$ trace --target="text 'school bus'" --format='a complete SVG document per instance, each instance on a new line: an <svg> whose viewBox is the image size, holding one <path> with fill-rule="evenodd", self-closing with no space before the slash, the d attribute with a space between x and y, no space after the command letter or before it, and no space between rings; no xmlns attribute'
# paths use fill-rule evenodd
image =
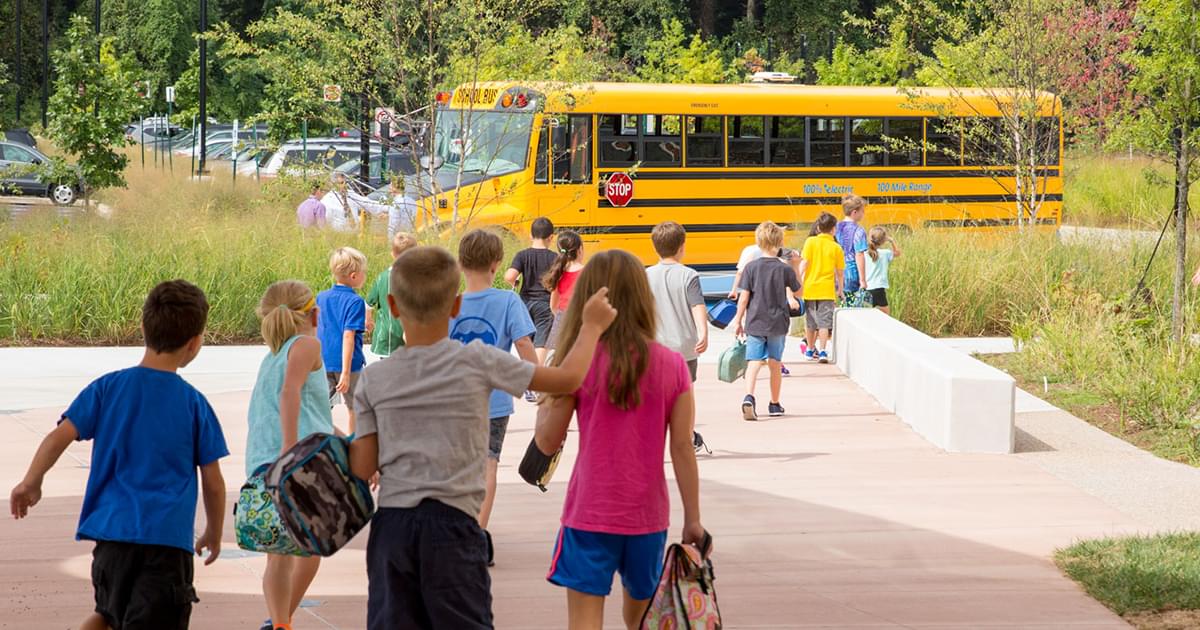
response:
<svg viewBox="0 0 1200 630"><path fill-rule="evenodd" d="M943 122L953 116L1000 117L996 101L980 91L922 88L918 95L892 88L761 85L681 85L591 83L557 87L543 84L479 83L439 95L432 151L433 185L420 182L422 217L500 227L525 238L532 219L547 216L559 227L580 230L589 252L622 247L650 264L656 260L648 235L658 222L673 219L689 231L687 263L701 270L730 269L760 222L770 219L792 230L805 230L822 210L841 218L841 196L851 192L869 200L868 225L984 230L1017 226L1014 170L978 164L961 148L971 126ZM1060 104L1047 93L1037 128L1050 140L1038 153L1039 225L1052 229L1059 222L1062 201ZM791 233L788 244L797 245L802 234Z"/></svg>

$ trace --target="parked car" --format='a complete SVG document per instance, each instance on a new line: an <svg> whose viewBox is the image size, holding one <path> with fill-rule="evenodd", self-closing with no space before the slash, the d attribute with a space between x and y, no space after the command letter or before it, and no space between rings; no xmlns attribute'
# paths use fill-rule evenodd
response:
<svg viewBox="0 0 1200 630"><path fill-rule="evenodd" d="M68 205L74 202L82 186L80 182L60 181L50 181L36 167L50 163L50 158L33 147L5 140L0 140L0 188L4 189L4 193L18 192L23 195L48 197L58 205Z"/></svg>
<svg viewBox="0 0 1200 630"><path fill-rule="evenodd" d="M36 140L29 130L23 129L12 129L4 131L4 138L11 142L15 142L30 147L37 148Z"/></svg>
<svg viewBox="0 0 1200 630"><path fill-rule="evenodd" d="M284 171L295 173L302 172L306 164L309 171L321 170L329 172L348 161L356 158L361 150L358 139L326 138L309 138L306 143L293 140L283 144L263 165L260 171L261 177L273 177ZM377 143L371 143L372 154L378 154L380 147Z"/></svg>
<svg viewBox="0 0 1200 630"><path fill-rule="evenodd" d="M365 183L373 189L387 186L393 176L406 176L415 174L419 165L417 159L409 149L396 150L390 150L387 157L388 167L386 174L382 168L382 162L379 150L373 146L370 162L369 177ZM334 170L352 175L357 179L360 171L360 163L356 156L339 166Z"/></svg>
<svg viewBox="0 0 1200 630"><path fill-rule="evenodd" d="M130 142L146 144L156 144L163 148L169 146L173 138L184 133L184 129L178 125L140 124L134 124L126 127L126 139Z"/></svg>

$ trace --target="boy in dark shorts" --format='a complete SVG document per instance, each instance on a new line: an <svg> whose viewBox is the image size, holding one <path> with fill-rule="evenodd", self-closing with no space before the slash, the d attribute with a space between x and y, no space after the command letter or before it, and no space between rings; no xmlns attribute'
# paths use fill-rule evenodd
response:
<svg viewBox="0 0 1200 630"><path fill-rule="evenodd" d="M359 427L350 449L350 470L362 480L379 473L378 509L372 519L366 553L368 582L367 630L426 629L484 630L494 627L485 537L477 520L485 492L489 397L496 388L514 396L529 388L548 393L570 393L579 389L593 360L597 341L618 314L607 301L607 289L598 290L582 308L583 328L559 367L536 366L477 339L465 345L449 337L450 322L461 309L459 264L449 252L439 247L417 247L405 253L393 263L389 307L405 328L406 343L387 358L364 368L355 396Z"/></svg>
<svg viewBox="0 0 1200 630"><path fill-rule="evenodd" d="M543 216L533 220L531 228L532 246L516 253L505 275L505 282L514 286L521 279L520 296L527 308L536 330L532 339L539 364L544 364L548 353L547 347L554 316L549 303L551 294L543 285L541 279L549 269L557 257L556 253L548 248L547 243L554 233L554 227L551 221ZM526 392L526 399L532 402L537 401L531 392Z"/></svg>
<svg viewBox="0 0 1200 630"><path fill-rule="evenodd" d="M43 478L72 441L93 440L91 465L76 540L94 540L92 574L96 610L79 627L83 630L166 630L187 629L193 603L198 601L193 586L193 554L209 549L206 566L216 560L220 552L226 491L218 460L228 454L221 426L205 397L175 373L194 359L200 350L209 307L203 292L191 283L176 279L156 286L144 302L142 320L146 349L140 365L104 375L82 390L41 444L23 480L11 491L10 506L14 518L23 518L40 499ZM193 543L199 467L207 525L203 534Z"/></svg>

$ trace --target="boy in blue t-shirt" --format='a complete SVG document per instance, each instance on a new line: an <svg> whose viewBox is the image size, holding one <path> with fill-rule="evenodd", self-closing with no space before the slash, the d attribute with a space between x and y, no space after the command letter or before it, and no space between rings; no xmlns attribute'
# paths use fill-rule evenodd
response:
<svg viewBox="0 0 1200 630"><path fill-rule="evenodd" d="M186 281L174 280L157 285L144 302L142 320L146 349L140 365L104 375L83 389L63 415L57 427L43 440L23 480L13 489L9 502L14 518L23 518L40 499L43 479L73 440L93 440L92 459L76 539L95 541L92 571L96 610L79 627L84 630L115 628L187 629L194 596L192 555L208 548L207 566L220 554L226 491L218 460L229 454L220 424L206 398L175 372L190 363L200 351L209 307L203 291ZM193 542L199 467L207 525L203 534Z"/></svg>
<svg viewBox="0 0 1200 630"><path fill-rule="evenodd" d="M504 255L503 242L492 232L477 229L469 232L460 241L458 259L466 280L460 313L451 321L449 337L466 344L476 339L509 353L515 344L518 355L524 360L538 365L537 356L532 340L536 329L528 310L516 293L493 288L493 282ZM509 418L514 408L513 397L502 390L493 390L489 402L489 443L486 473L486 490L478 520L488 539L488 560L491 565L494 553L487 527L496 492L498 462Z"/></svg>
<svg viewBox="0 0 1200 630"><path fill-rule="evenodd" d="M365 364L363 349L363 332L368 330L367 308L365 300L356 292L365 284L367 265L366 256L352 247L342 247L334 251L330 258L330 267L335 283L331 288L318 294L315 300L319 311L317 337L321 344L323 361L328 382L331 405L336 401L336 397L339 393L348 411L348 435L355 432L354 393L359 375Z"/></svg>

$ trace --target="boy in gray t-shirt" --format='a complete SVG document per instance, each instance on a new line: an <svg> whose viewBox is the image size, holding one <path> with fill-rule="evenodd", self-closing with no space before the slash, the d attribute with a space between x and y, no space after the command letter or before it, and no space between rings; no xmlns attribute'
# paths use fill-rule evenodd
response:
<svg viewBox="0 0 1200 630"><path fill-rule="evenodd" d="M489 628L493 626L486 542L477 520L485 489L485 464L488 453L488 400L493 388L516 395L528 388L547 393L572 393L579 388L591 363L597 340L617 315L601 290L584 304L579 339L559 367L535 366L478 340L466 345L448 338L450 319L458 314L461 304L459 263L442 247L419 247L404 253L393 263L388 304L405 329L406 345L363 371L354 398L359 423L349 458L353 474L367 480L379 472L379 509L373 519L368 545L368 628Z"/></svg>
<svg viewBox="0 0 1200 630"><path fill-rule="evenodd" d="M696 379L698 358L707 348L708 338L707 315L698 273L681 263L685 250L686 232L682 225L672 221L667 221L656 225L651 234L652 243L660 259L659 263L646 269L651 290L654 296L658 322L657 340L666 347L681 354L687 363L693 383Z"/></svg>

